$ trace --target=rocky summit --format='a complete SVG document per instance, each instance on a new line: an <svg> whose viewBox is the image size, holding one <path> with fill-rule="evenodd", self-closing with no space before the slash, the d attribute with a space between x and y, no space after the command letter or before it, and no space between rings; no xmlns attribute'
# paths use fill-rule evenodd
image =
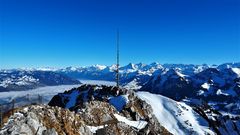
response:
<svg viewBox="0 0 240 135"><path fill-rule="evenodd" d="M75 112L81 116L89 126L92 132L92 133L113 134L160 134L158 133L167 134L172 134L162 127L152 112L151 106L144 101L138 98L133 91L129 91L126 89L109 86L85 85L80 87L57 95L53 97L53 98L49 103L50 106L57 106L68 109Z"/></svg>
<svg viewBox="0 0 240 135"><path fill-rule="evenodd" d="M31 106L25 107L19 110L19 111L9 118L8 122L5 125L0 131L0 135L15 135L19 134L34 135L59 135L57 134L63 135L67 134L71 135L78 134L91 134L91 132L81 117L77 114L66 109L65 109L58 107L53 107L46 105L33 105Z"/></svg>

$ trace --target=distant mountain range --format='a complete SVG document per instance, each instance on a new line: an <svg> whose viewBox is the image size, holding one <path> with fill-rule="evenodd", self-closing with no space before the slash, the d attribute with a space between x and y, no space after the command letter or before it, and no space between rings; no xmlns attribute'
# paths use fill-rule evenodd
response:
<svg viewBox="0 0 240 135"><path fill-rule="evenodd" d="M39 68L17 69L0 69L0 90L3 90L11 85L22 87L29 87L38 84L38 86L50 85L69 84L73 84L78 83L77 80L81 79L98 80L115 81L115 75L116 65L109 66L101 65L92 65L94 66L82 67L69 67L61 69L53 68ZM210 70L215 69L221 72L225 69L232 69L233 74L239 74L240 63L227 63L220 65L211 65L202 64L204 65L182 64L161 64L154 62L155 63L147 64L140 63L136 64L130 63L128 65L120 67L120 79L122 86L126 86L130 83L131 88L135 89L139 88L145 84L151 79L156 76L174 73L176 70L176 74L188 77L199 73L207 69ZM134 83L136 87L132 87Z"/></svg>
<svg viewBox="0 0 240 135"><path fill-rule="evenodd" d="M226 63L219 65L211 65L202 64L204 65L170 64L162 64L156 63L146 64L141 63L135 64L131 63L125 66L120 67L120 80L123 87L130 89L143 91L147 91L152 93L159 94L163 95L178 101L186 99L192 101L205 102L218 110L235 114L239 114L240 110L238 109L240 106L240 63ZM115 81L115 65L110 66L94 65L95 66L77 68L69 67L65 69L61 69L54 71L56 72L73 78L80 79L85 79L104 80Z"/></svg>
<svg viewBox="0 0 240 135"><path fill-rule="evenodd" d="M67 76L51 71L31 70L18 70L14 69L12 70L0 70L0 92L9 91L16 91L32 89L34 88L46 86L64 85L75 84L79 84L81 83L77 80Z"/></svg>
<svg viewBox="0 0 240 135"><path fill-rule="evenodd" d="M120 81L122 86L128 89L152 92L150 93L160 94L179 101L184 99L193 100L200 100L208 103L214 107L224 111L230 111L233 113L240 113L239 107L240 105L240 63L227 63L219 65L211 65L202 64L204 65L181 64L161 64L154 62L156 63L146 64L140 63L136 64L130 63L128 65L120 67ZM69 67L62 69L47 68L29 69L16 69L0 70L0 91L25 90L37 87L67 84L80 84L79 79L100 80L115 81L115 75L116 65L109 66L101 65L94 65L87 67Z"/></svg>

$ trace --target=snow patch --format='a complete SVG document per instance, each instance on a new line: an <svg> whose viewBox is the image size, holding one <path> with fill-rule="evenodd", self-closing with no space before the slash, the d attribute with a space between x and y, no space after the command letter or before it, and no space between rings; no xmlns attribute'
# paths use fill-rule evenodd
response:
<svg viewBox="0 0 240 135"><path fill-rule="evenodd" d="M136 79L134 79L134 80L130 82L126 85L123 87L130 90L137 90L141 88L143 86L138 85L138 83Z"/></svg>
<svg viewBox="0 0 240 135"><path fill-rule="evenodd" d="M70 108L74 106L75 106L77 98L79 95L79 91L75 90L74 91L73 90L71 94L64 95L67 96L68 96L69 101L67 102L66 107L67 108L69 109Z"/></svg>
<svg viewBox="0 0 240 135"><path fill-rule="evenodd" d="M206 83L205 83L201 85L201 87L208 90L210 88L210 84Z"/></svg>
<svg viewBox="0 0 240 135"><path fill-rule="evenodd" d="M128 125L136 128L139 130L143 129L147 124L147 122L142 120L136 121L132 121L127 119L127 118L117 114L114 114L114 115L118 121L123 122Z"/></svg>
<svg viewBox="0 0 240 135"><path fill-rule="evenodd" d="M110 98L109 103L114 106L117 110L118 111L120 111L118 112L122 111L123 107L129 102L128 97L128 95L120 95L122 96L112 97Z"/></svg>
<svg viewBox="0 0 240 135"><path fill-rule="evenodd" d="M92 133L96 133L97 130L104 128L104 126L102 125L100 126L87 126L90 130Z"/></svg>
<svg viewBox="0 0 240 135"><path fill-rule="evenodd" d="M237 93L233 90L232 89L228 90L224 90L218 89L216 93L218 95L232 96L234 97L237 96Z"/></svg>

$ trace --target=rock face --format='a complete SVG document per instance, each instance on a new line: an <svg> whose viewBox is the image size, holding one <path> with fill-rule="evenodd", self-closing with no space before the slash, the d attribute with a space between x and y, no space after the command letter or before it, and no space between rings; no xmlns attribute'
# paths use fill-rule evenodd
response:
<svg viewBox="0 0 240 135"><path fill-rule="evenodd" d="M58 107L53 107L45 105L32 105L34 106L30 106L20 109L19 111L9 118L8 122L5 125L0 131L0 135L14 135L18 134L37 135L63 135L68 134L72 135L91 134L90 130L86 125L82 118L77 114L73 112L70 112L69 110Z"/></svg>

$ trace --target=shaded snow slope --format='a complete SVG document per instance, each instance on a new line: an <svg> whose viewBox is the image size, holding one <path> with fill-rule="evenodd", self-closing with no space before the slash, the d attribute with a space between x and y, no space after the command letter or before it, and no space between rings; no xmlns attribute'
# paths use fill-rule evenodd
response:
<svg viewBox="0 0 240 135"><path fill-rule="evenodd" d="M129 102L128 99L128 95L121 95L116 97L112 97L109 99L109 103L115 107L119 112L122 111L123 107Z"/></svg>
<svg viewBox="0 0 240 135"><path fill-rule="evenodd" d="M209 128L208 122L194 111L193 112L192 108L184 103L178 102L160 95L154 94L152 94L148 92L137 92L138 97L145 101L152 106L153 112L157 118L161 125L162 125L169 131L174 134L179 135L189 134L192 132L202 135L205 134L215 134Z"/></svg>

